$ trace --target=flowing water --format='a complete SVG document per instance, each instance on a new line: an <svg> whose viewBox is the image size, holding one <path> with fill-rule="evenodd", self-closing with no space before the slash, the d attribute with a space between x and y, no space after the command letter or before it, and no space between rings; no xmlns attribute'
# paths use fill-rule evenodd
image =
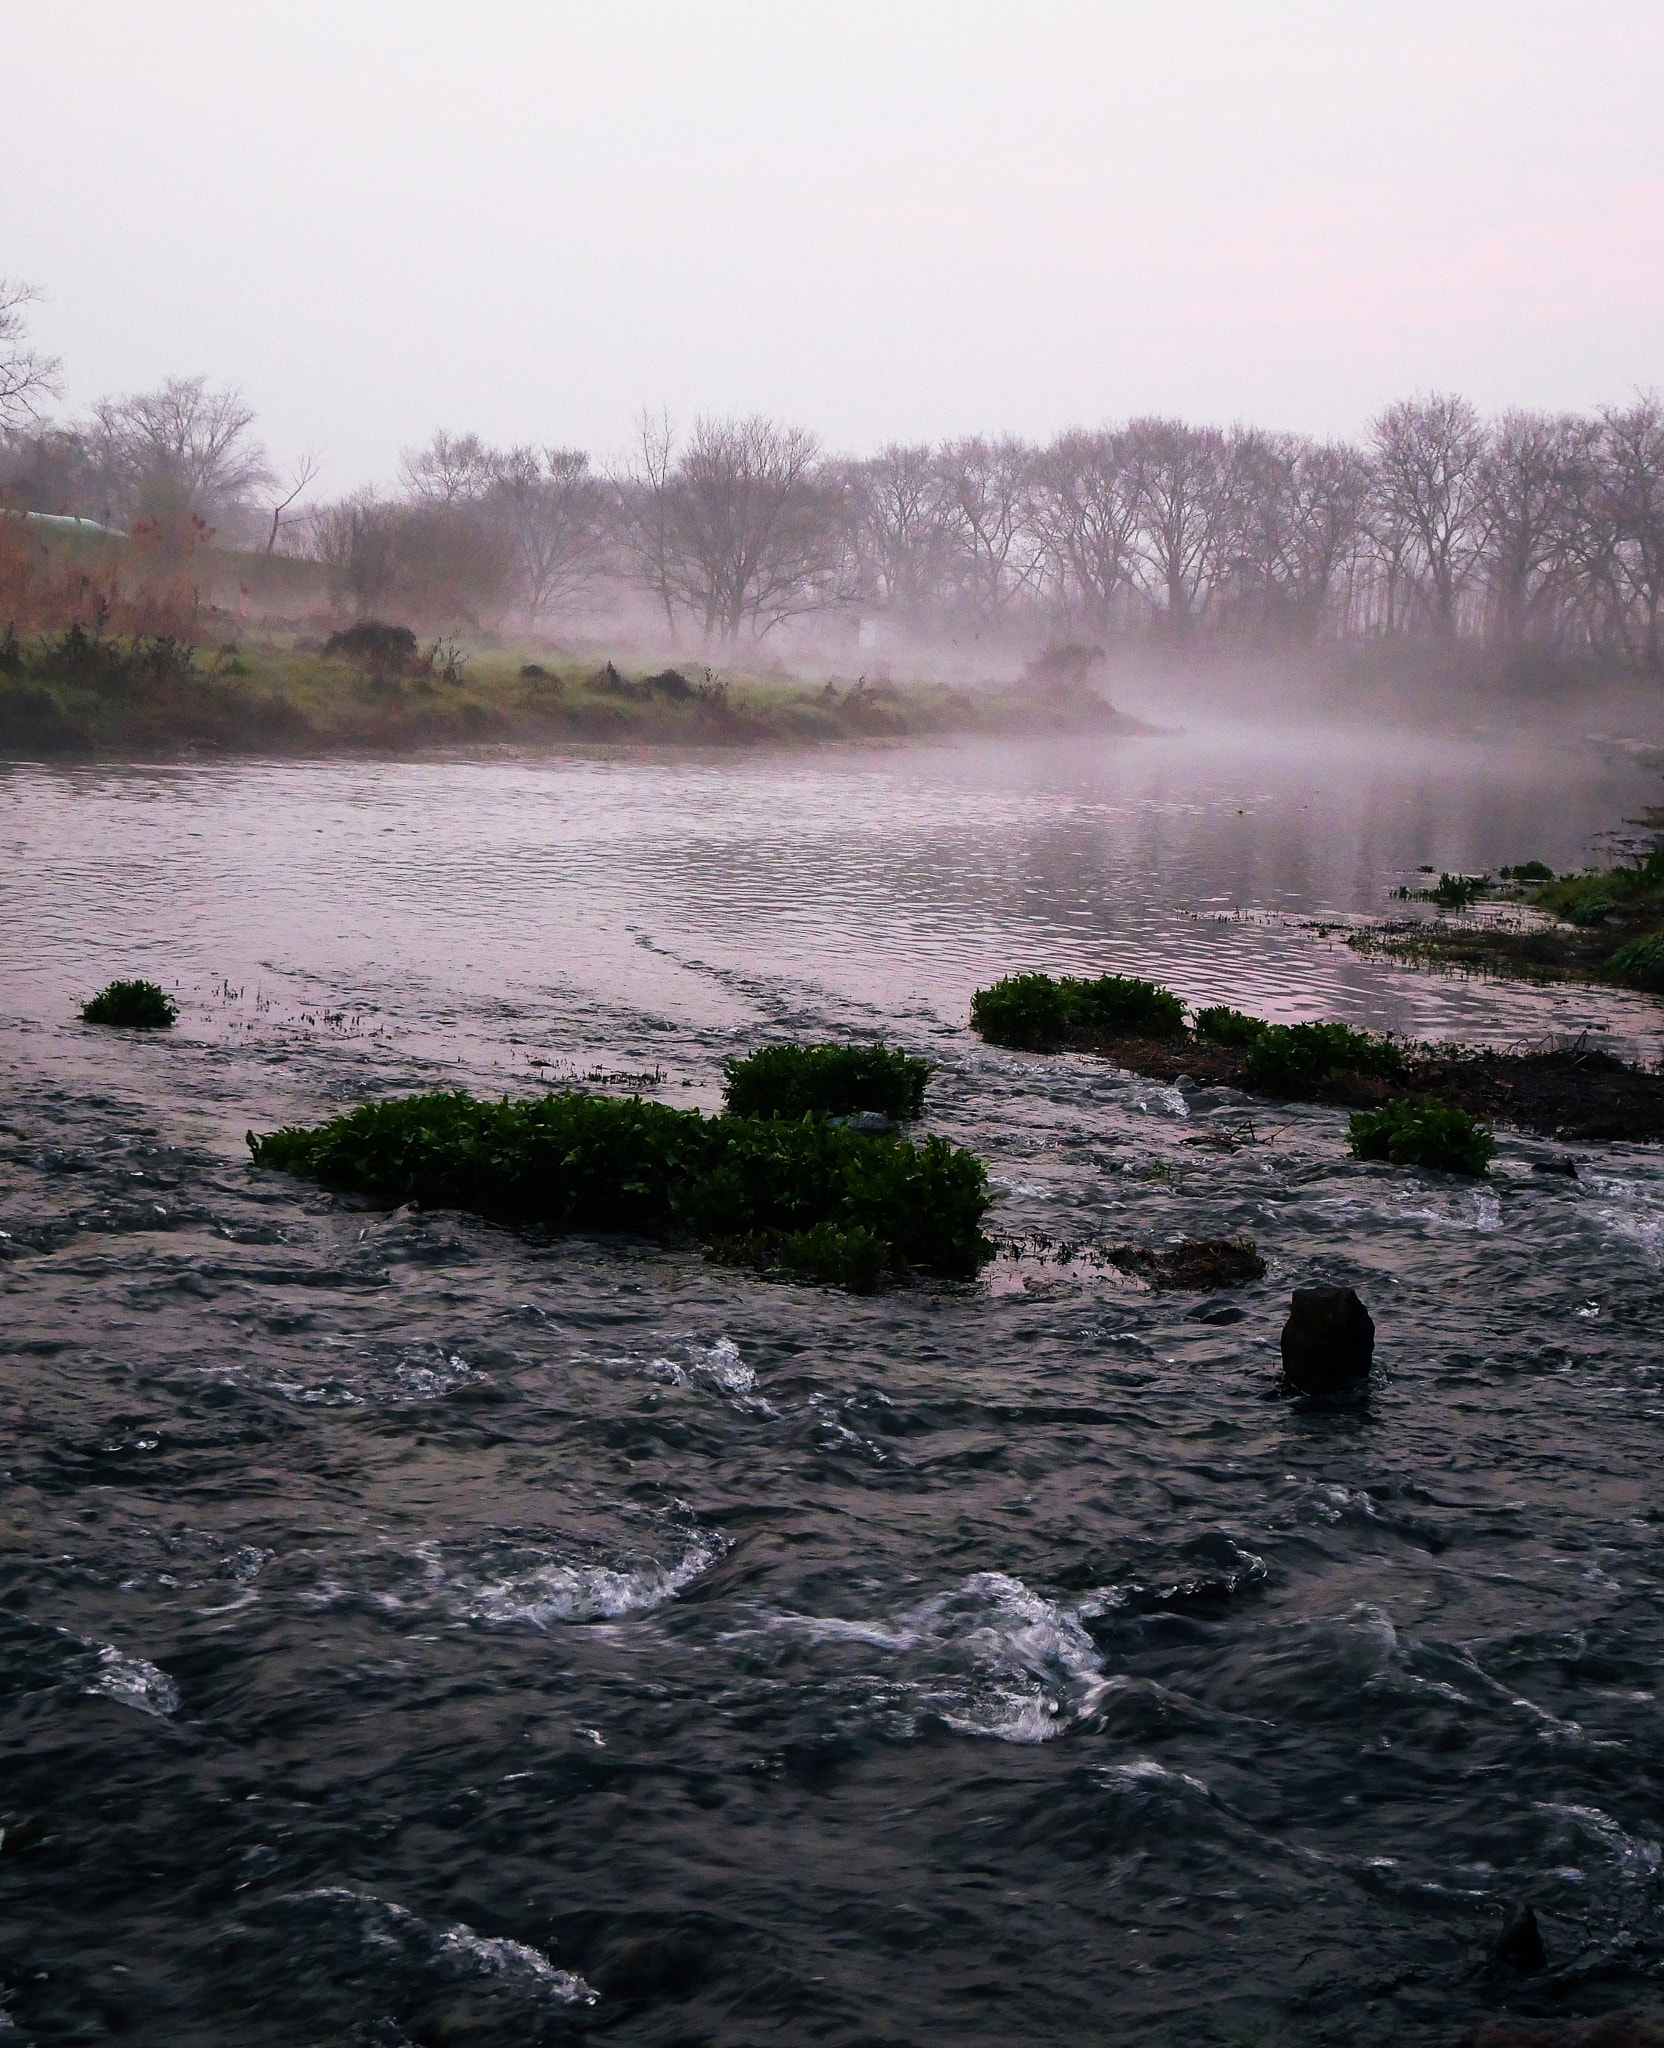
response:
<svg viewBox="0 0 1664 2048"><path fill-rule="evenodd" d="M985 1048L964 1027L971 989L1012 968L1124 969L1261 1012L1502 1041L1589 1028L1656 1059L1659 1011L1639 1000L1438 979L1363 960L1311 924L1377 911L1418 865L1570 864L1657 785L1622 756L1223 737L797 758L207 765L0 772L1 1102L0 2039L188 2044L477 2043L1453 2042L1478 2016L1647 2002L1664 1941L1664 1350L1664 1162L1652 1148L1555 1145L1505 1134L1489 1185L1349 1161L1342 1117ZM389 1211L250 1169L242 1133L423 1085L526 1089L573 1080L714 1107L723 1056L776 1036L885 1035L937 1060L925 1123L989 1159L999 1231L1074 1240L1253 1234L1271 1270L1232 1296L1156 1294L1083 1262L997 1261L981 1281L854 1298L714 1268L691 1250L523 1235L452 1214ZM1324 1413L1278 1395L1275 1346L1290 1288L1319 1278L1357 1284L1378 1321L1378 1382L1367 1409ZM178 984L180 1027L151 1037L80 1026L74 1002L121 972ZM1483 1968L1508 1903L1538 1909L1552 1968L1521 1986Z"/></svg>

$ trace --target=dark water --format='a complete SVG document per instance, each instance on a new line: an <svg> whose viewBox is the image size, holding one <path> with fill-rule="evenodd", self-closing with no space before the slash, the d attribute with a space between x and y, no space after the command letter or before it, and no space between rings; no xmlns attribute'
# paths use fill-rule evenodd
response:
<svg viewBox="0 0 1664 2048"><path fill-rule="evenodd" d="M1367 912L1416 863L1570 862L1656 782L1594 752L1533 759L1163 742L1091 759L1047 749L772 763L495 763L8 773L0 785L5 1097L0 1109L0 1695L0 2003L20 2040L184 2043L875 2042L1451 2043L1483 2013L1594 2010L1655 1996L1664 1927L1664 1347L1664 1161L1644 1147L1580 1147L1579 1179L1536 1171L1562 1148L1505 1137L1490 1187L1351 1162L1330 1112L1258 1113L1260 1143L1228 1154L1193 1141L1243 1114L1241 1100L983 1048L962 1026L969 989L1011 965L1136 967L1200 999L1504 1039L1599 1024L1656 1058L1656 1009L1406 975L1249 912ZM881 1030L937 1058L928 1122L991 1160L1001 1230L1122 1238L1252 1232L1271 1272L1232 1300L1153 1295L1097 1271L998 1264L983 1282L855 1298L748 1279L651 1246L530 1239L450 1215L386 1214L247 1168L241 1132L407 1086L640 1073L664 1100L713 1104L723 1055L774 1034ZM1380 1380L1366 1413L1320 1413L1274 1395L1275 1340L1290 1287L1319 1277L1356 1283L1377 1316ZM71 1002L119 970L178 978L185 1017L166 1039L81 1028ZM1535 1901L1555 1968L1533 1988L1476 1974L1510 1899Z"/></svg>

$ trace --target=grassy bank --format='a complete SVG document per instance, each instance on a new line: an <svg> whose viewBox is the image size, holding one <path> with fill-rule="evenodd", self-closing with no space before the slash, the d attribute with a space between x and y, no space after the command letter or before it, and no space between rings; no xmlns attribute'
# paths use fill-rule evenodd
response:
<svg viewBox="0 0 1664 2048"><path fill-rule="evenodd" d="M1393 1103L1435 1107L1561 1139L1664 1141L1664 1073L1629 1066L1606 1053L1586 1048L1525 1054L1400 1043L1334 1023L1278 1027L1224 1006L1197 1010L1191 1029L1184 1026L1178 1000L1153 985L1109 977L1092 984L1033 975L1013 978L973 997L972 1025L993 1042L1039 1051L1077 1050L1101 1056L1130 1071L1169 1083L1184 1079L1281 1100L1309 1101L1373 1113ZM1133 1029L1080 1019L1080 990L1101 991L1095 1005L1113 1016L1138 1010L1161 1020L1156 1028Z"/></svg>
<svg viewBox="0 0 1664 2048"><path fill-rule="evenodd" d="M188 750L407 753L422 749L486 743L541 747L612 742L680 746L811 745L1008 729L1026 708L993 695L936 687L796 682L768 677L720 677L705 669L626 672L611 662L560 662L500 648L464 652L448 641L379 659L362 648L225 642L215 650L172 639L115 639L76 629L53 635L0 636L0 753L14 758L85 754L164 755ZM1131 732L1144 729L1102 705L1082 704L1078 722Z"/></svg>
<svg viewBox="0 0 1664 2048"><path fill-rule="evenodd" d="M1444 876L1422 895L1450 913L1512 900L1541 915L1524 922L1490 915L1454 922L1447 916L1390 921L1350 935L1347 943L1355 950L1420 966L1543 982L1581 981L1664 996L1664 840L1629 865L1553 877L1539 862L1493 876ZM1664 812L1650 811L1638 823L1664 831Z"/></svg>

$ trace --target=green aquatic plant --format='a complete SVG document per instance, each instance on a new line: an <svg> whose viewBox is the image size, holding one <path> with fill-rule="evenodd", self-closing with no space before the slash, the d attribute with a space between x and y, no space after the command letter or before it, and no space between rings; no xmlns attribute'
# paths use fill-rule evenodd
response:
<svg viewBox="0 0 1664 2048"><path fill-rule="evenodd" d="M1432 899L1442 908L1461 910L1469 907L1481 892L1489 886L1489 877L1475 877L1445 872L1440 875L1437 885L1431 893Z"/></svg>
<svg viewBox="0 0 1664 2048"><path fill-rule="evenodd" d="M1243 1082L1251 1089L1276 1096L1297 1097L1342 1071L1396 1079L1406 1071L1404 1051L1390 1040L1337 1023L1307 1023L1290 1026L1268 1025L1248 1044L1242 1063Z"/></svg>
<svg viewBox="0 0 1664 2048"><path fill-rule="evenodd" d="M1607 918L1617 912L1619 905L1610 896L1598 894L1584 897L1570 906L1564 913L1568 921L1578 926L1590 927L1604 923Z"/></svg>
<svg viewBox="0 0 1664 2048"><path fill-rule="evenodd" d="M142 979L115 980L83 1005L80 1012L83 1022L139 1029L164 1029L173 1025L179 1014L175 1000L156 983Z"/></svg>
<svg viewBox="0 0 1664 2048"><path fill-rule="evenodd" d="M1249 1045L1268 1028L1266 1021L1228 1006L1218 1005L1197 1010L1194 1017L1194 1028L1197 1036L1223 1046L1242 1047Z"/></svg>
<svg viewBox="0 0 1664 2048"><path fill-rule="evenodd" d="M920 1115L931 1062L879 1045L785 1044L764 1047L746 1057L725 1062L724 1101L729 1114L740 1117L800 1119L806 1115L835 1117L874 1111L902 1121Z"/></svg>
<svg viewBox="0 0 1664 2048"><path fill-rule="evenodd" d="M1394 1099L1373 1110L1351 1116L1348 1134L1350 1149L1358 1159L1390 1161L1394 1165L1411 1165L1476 1177L1486 1176L1495 1145L1493 1133L1460 1108Z"/></svg>
<svg viewBox="0 0 1664 2048"><path fill-rule="evenodd" d="M1500 879L1517 883L1538 884L1551 882L1555 879L1553 869L1539 860L1533 860L1499 869Z"/></svg>
<svg viewBox="0 0 1664 2048"><path fill-rule="evenodd" d="M1172 1038L1183 1029L1183 1007L1179 998L1153 982L1133 977L1106 975L1090 979L1033 973L1008 977L974 993L971 1006L971 1026L990 1042L1019 1049L1048 1049L1075 1031L1107 1037Z"/></svg>
<svg viewBox="0 0 1664 2048"><path fill-rule="evenodd" d="M314 1129L291 1127L248 1140L255 1164L394 1201L463 1209L501 1220L538 1222L559 1231L624 1232L660 1239L691 1238L755 1264L777 1262L824 1277L835 1267L846 1285L878 1269L969 1278L989 1252L979 1226L990 1202L983 1162L936 1136L917 1144L892 1136L866 1137L826 1122L714 1117L644 1101L563 1093L527 1100L481 1101L460 1092L440 1092L362 1106Z"/></svg>

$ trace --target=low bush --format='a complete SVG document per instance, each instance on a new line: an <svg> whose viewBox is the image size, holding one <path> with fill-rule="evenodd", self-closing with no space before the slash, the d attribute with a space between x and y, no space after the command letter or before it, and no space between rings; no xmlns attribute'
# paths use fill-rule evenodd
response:
<svg viewBox="0 0 1664 2048"><path fill-rule="evenodd" d="M1494 1134L1465 1111L1436 1104L1394 1100L1374 1110L1354 1115L1349 1122L1349 1147L1359 1159L1389 1161L1396 1165L1413 1165L1475 1177L1486 1176L1494 1149Z"/></svg>
<svg viewBox="0 0 1664 2048"><path fill-rule="evenodd" d="M414 631L407 627L367 619L329 636L322 650L326 656L339 656L360 664L379 674L402 674L414 668L417 658L417 641Z"/></svg>
<svg viewBox="0 0 1664 2048"><path fill-rule="evenodd" d="M1564 914L1570 922L1581 927L1590 927L1604 923L1607 918L1617 912L1619 907L1616 901L1604 894L1586 897L1570 906Z"/></svg>
<svg viewBox="0 0 1664 2048"><path fill-rule="evenodd" d="M1536 859L1519 864L1500 868L1499 875L1502 880L1531 884L1547 883L1554 881L1554 871L1546 864Z"/></svg>
<svg viewBox="0 0 1664 2048"><path fill-rule="evenodd" d="M1137 978L1107 975L1091 979L1028 974L1008 977L973 995L971 1010L972 1027L989 1042L1020 1049L1044 1049L1058 1045L1072 1032L1087 1032L1104 1037L1176 1037L1183 1029L1183 1007L1178 997L1155 983Z"/></svg>
<svg viewBox="0 0 1664 2048"><path fill-rule="evenodd" d="M736 1117L800 1119L805 1116L845 1116L865 1111L878 1112L899 1120L918 1116L932 1064L879 1044L867 1046L782 1044L763 1048L742 1059L724 1063L726 1111Z"/></svg>
<svg viewBox="0 0 1664 2048"><path fill-rule="evenodd" d="M619 1231L663 1239L690 1236L750 1263L778 1262L845 1285L876 1283L874 1270L972 1277L990 1249L979 1228L989 1202L985 1168L973 1155L935 1136L918 1145L894 1137L865 1137L825 1122L712 1117L648 1102L571 1094L492 1102L442 1092L359 1107L315 1129L289 1128L248 1140L256 1164L394 1201L466 1209L496 1219L537 1221L558 1230Z"/></svg>
<svg viewBox="0 0 1664 2048"><path fill-rule="evenodd" d="M1309 1023L1291 1026L1267 1025L1248 1045L1242 1063L1243 1080L1250 1089L1277 1096L1296 1097L1342 1071L1397 1079L1406 1070L1403 1050L1389 1040L1336 1023Z"/></svg>
<svg viewBox="0 0 1664 2048"><path fill-rule="evenodd" d="M1195 1012L1194 1028L1197 1035L1214 1043L1230 1047L1245 1047L1259 1037L1268 1027L1265 1021L1230 1007L1220 1005L1207 1007Z"/></svg>
<svg viewBox="0 0 1664 2048"><path fill-rule="evenodd" d="M171 1027L178 1017L177 1003L159 985L144 979L115 980L81 1007L81 1018L86 1022L127 1028L158 1029Z"/></svg>
<svg viewBox="0 0 1664 2048"><path fill-rule="evenodd" d="M1654 994L1664 994L1664 933L1654 933L1631 941L1619 947L1605 963L1605 972L1618 981Z"/></svg>

